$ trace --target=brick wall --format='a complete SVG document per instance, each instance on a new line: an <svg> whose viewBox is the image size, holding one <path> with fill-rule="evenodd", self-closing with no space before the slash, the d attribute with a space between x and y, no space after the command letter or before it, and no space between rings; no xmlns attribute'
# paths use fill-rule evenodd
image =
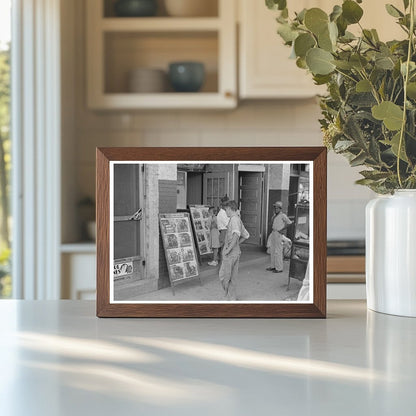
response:
<svg viewBox="0 0 416 416"><path fill-rule="evenodd" d="M173 180L159 180L159 213L176 213L177 197L177 181ZM166 260L161 237L159 237L159 276L158 289L164 288L170 285Z"/></svg>

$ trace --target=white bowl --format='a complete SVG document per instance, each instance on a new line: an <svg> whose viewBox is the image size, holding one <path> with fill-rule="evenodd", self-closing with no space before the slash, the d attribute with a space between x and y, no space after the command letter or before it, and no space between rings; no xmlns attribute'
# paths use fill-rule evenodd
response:
<svg viewBox="0 0 416 416"><path fill-rule="evenodd" d="M96 241L96 221L88 221L87 224L87 232L88 236L92 241Z"/></svg>
<svg viewBox="0 0 416 416"><path fill-rule="evenodd" d="M132 93L159 93L167 91L167 75L165 71L160 69L144 68L137 68L130 71L128 79L128 91Z"/></svg>
<svg viewBox="0 0 416 416"><path fill-rule="evenodd" d="M209 17L218 15L218 0L165 0L165 7L168 15L175 17L190 17L205 16Z"/></svg>

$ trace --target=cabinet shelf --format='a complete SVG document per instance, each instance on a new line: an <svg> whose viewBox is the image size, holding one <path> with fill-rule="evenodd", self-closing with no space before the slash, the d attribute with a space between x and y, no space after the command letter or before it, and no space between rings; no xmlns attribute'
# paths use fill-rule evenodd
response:
<svg viewBox="0 0 416 416"><path fill-rule="evenodd" d="M207 31L216 31L220 29L221 25L221 20L215 17L199 18L184 18L162 17L146 18L107 18L101 19L101 30L107 32L115 31L120 32L126 31L145 32L194 31L192 32Z"/></svg>
<svg viewBox="0 0 416 416"><path fill-rule="evenodd" d="M173 17L163 16L134 18L115 17L109 12L104 12L104 6L111 8L111 3L100 0L88 0L86 4L87 18L87 102L89 108L98 110L153 109L229 109L237 107L236 16L236 3L229 0L218 0L218 14L212 17ZM167 74L170 62L195 61L203 63L205 70L205 80L199 93L175 93L170 85L160 89L164 92L150 93L133 93L129 83L131 71L143 68L162 70Z"/></svg>
<svg viewBox="0 0 416 416"><path fill-rule="evenodd" d="M104 94L98 99L94 105L95 108L104 110L107 109L150 109L173 108L181 109L224 108L235 108L235 99L233 96L221 95L217 93L168 93L142 94L127 93L111 94Z"/></svg>

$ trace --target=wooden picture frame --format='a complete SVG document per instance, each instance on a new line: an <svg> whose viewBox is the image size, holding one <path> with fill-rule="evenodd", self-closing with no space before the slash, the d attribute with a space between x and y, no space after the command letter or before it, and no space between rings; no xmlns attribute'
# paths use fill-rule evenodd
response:
<svg viewBox="0 0 416 416"><path fill-rule="evenodd" d="M327 150L323 147L283 147L197 148L163 148L138 147L134 148L97 148L96 155L97 249L97 306L96 311L98 317L157 317L264 318L326 318L326 226L327 198L326 194L327 182ZM308 301L287 300L273 301L240 300L234 301L179 301L151 300L122 300L114 298L114 273L110 269L115 267L114 248L120 239L113 227L117 219L113 211L119 193L115 192L116 187L113 183L114 165L119 171L124 164L141 164L143 172L152 170L157 166L189 163L189 166L214 166L215 162L229 166L237 172L239 180L246 177L240 172L253 170L253 166L260 167L267 172L271 184L272 173L280 166L289 166L291 172L294 167L305 166L310 179L310 186L307 194L311 209L310 234L310 255L308 265L310 284ZM155 215L146 214L146 210L151 208L152 193L143 195L144 205L130 217L126 216L119 218L133 220L148 215L149 223L154 220ZM132 257L127 259L131 262L131 268L152 268L146 257ZM262 190L264 201L264 213L271 204L273 195L271 189L265 187L263 174ZM262 228L267 231L260 235L264 242L269 231L266 219L270 219L270 213L265 215ZM154 181L154 174L150 174L141 180L147 185L147 181ZM136 284L129 294L142 284L148 284L146 279ZM159 237L152 236L152 244L160 244ZM160 176L157 181L160 190L163 183ZM131 191L123 188L122 192L127 194ZM301 283L307 289L306 279ZM159 257L159 262L163 267L163 259ZM309 236L299 236L309 241ZM155 219L159 230L159 218ZM156 286L154 293L159 293ZM245 214L242 209L241 218ZM147 192L145 186L143 192Z"/></svg>

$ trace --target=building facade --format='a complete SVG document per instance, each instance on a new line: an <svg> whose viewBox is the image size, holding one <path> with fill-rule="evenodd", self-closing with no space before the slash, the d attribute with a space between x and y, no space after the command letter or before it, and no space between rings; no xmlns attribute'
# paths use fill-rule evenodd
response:
<svg viewBox="0 0 416 416"><path fill-rule="evenodd" d="M309 166L284 163L268 164L179 164L172 163L160 164L121 164L114 164L113 181L113 197L114 291L116 300L154 291L169 285L169 276L159 229L159 214L187 211L190 205L205 205L219 207L221 198L226 195L238 202L242 220L250 234L250 239L245 243L262 247L266 245L267 237L270 231L270 221L273 214L272 204L276 201L282 201L284 210L290 217L294 215L296 203L309 194Z"/></svg>

